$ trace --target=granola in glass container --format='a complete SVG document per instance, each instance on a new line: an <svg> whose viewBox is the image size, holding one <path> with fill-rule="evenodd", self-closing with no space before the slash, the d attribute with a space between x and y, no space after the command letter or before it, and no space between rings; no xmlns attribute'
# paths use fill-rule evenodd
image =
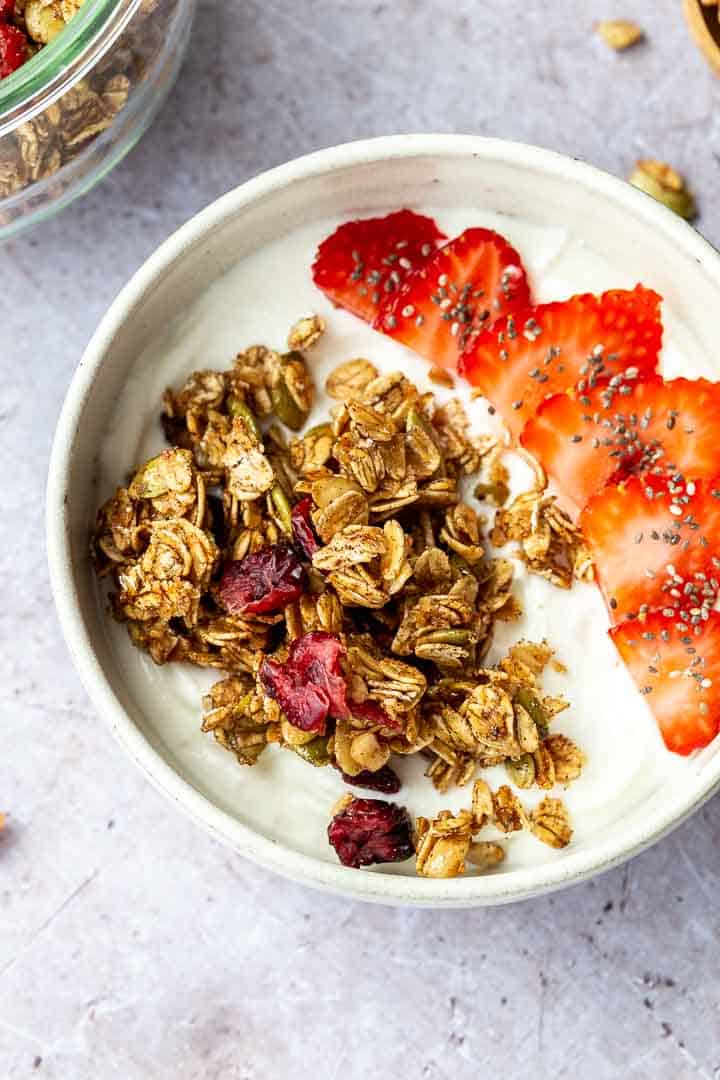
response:
<svg viewBox="0 0 720 1080"><path fill-rule="evenodd" d="M3 21L0 1L0 238L10 235L60 207L88 188L129 150L158 110L176 77L187 44L196 0L62 0L15 0L11 18ZM1 33L16 35L22 46L17 54L24 62L3 75Z"/></svg>
<svg viewBox="0 0 720 1080"><path fill-rule="evenodd" d="M84 0L4 0L0 5L0 79L7 78L40 50L58 37L82 7Z"/></svg>

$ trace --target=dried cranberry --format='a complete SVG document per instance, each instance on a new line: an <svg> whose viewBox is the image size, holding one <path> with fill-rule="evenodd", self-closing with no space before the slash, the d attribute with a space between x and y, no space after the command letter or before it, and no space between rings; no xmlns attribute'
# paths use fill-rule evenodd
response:
<svg viewBox="0 0 720 1080"><path fill-rule="evenodd" d="M340 659L346 651L339 639L332 634L322 631L313 631L296 640L291 647L288 659L305 681L323 689L328 696L330 716L337 719L345 719L350 717L346 698L347 685L340 664Z"/></svg>
<svg viewBox="0 0 720 1080"><path fill-rule="evenodd" d="M397 720L393 718L377 703L371 700L367 700L363 702L350 702L350 710L352 715L368 721L373 724L400 731L402 731L402 724Z"/></svg>
<svg viewBox="0 0 720 1080"><path fill-rule="evenodd" d="M26 36L15 26L0 22L0 79L9 76L23 64L27 58L28 52L28 44Z"/></svg>
<svg viewBox="0 0 720 1080"><path fill-rule="evenodd" d="M283 543L247 556L242 560L230 562L225 568L219 586L220 599L226 610L232 615L253 614L264 614L278 611L299 598L303 591L306 578L302 565L293 551Z"/></svg>
<svg viewBox="0 0 720 1080"><path fill-rule="evenodd" d="M385 765L376 771L364 770L354 776L341 772L344 781L351 786L359 787L377 791L387 794L395 794L401 789L401 780L389 765Z"/></svg>
<svg viewBox="0 0 720 1080"><path fill-rule="evenodd" d="M381 800L353 798L351 802L333 818L328 828L328 838L343 865L357 868L377 863L385 863L405 860L414 853L410 818L405 808Z"/></svg>
<svg viewBox="0 0 720 1080"><path fill-rule="evenodd" d="M313 528L310 513L313 504L310 496L306 496L292 507L291 518L293 540L296 547L310 560L320 547Z"/></svg>
<svg viewBox="0 0 720 1080"><path fill-rule="evenodd" d="M258 673L266 693L276 701L290 723L302 730L324 733L328 718L346 719L349 715L346 699L346 683L340 667L340 658L344 651L342 644L334 635L321 631L313 631L292 642L285 664L265 658Z"/></svg>

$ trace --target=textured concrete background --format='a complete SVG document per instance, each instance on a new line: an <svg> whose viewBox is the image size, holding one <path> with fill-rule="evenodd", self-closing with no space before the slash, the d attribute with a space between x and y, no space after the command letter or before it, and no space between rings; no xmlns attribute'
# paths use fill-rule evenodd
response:
<svg viewBox="0 0 720 1080"><path fill-rule="evenodd" d="M366 907L314 894L268 875L211 841L164 802L123 757L94 713L74 675L54 617L45 567L42 494L51 436L67 383L93 327L117 290L163 238L214 197L259 171L303 152L352 138L399 131L469 131L526 140L565 151L621 174L643 153L663 157L687 173L701 200L700 230L719 243L720 88L686 36L677 0L582 4L574 0L455 1L205 0L180 84L148 137L100 188L50 224L3 250L1 259L0 456L6 476L0 525L0 738L0 802L13 816L0 846L0 1077L63 1080L288 1080L292 1077L441 1080L498 1074L510 1078L720 1078L720 799L633 864L566 893L502 910L442 914ZM594 18L634 16L648 29L648 43L624 57L610 53L592 34Z"/></svg>

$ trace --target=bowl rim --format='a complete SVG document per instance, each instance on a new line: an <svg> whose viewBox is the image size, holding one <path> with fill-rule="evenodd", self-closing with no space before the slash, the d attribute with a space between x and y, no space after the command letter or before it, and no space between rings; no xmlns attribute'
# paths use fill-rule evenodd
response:
<svg viewBox="0 0 720 1080"><path fill-rule="evenodd" d="M305 155L256 176L216 200L180 227L149 256L115 298L89 341L67 391L53 441L46 494L46 534L51 587L61 629L86 692L124 749L160 791L207 831L253 861L288 878L328 892L379 903L445 907L471 907L511 902L575 884L624 862L660 839L698 809L720 785L720 754L706 765L705 774L690 795L671 792L666 802L647 819L632 823L618 840L602 838L555 861L498 874L439 880L350 869L300 853L256 832L213 803L178 774L132 722L98 663L77 599L74 568L71 563L66 480L82 413L108 348L119 329L163 272L227 219L254 202L301 181L363 164L418 157L483 158L541 172L582 185L589 193L628 209L645 225L661 231L715 277L720 290L720 255L699 233L655 200L597 167L544 148L485 136L454 134L411 134L386 136L342 144Z"/></svg>

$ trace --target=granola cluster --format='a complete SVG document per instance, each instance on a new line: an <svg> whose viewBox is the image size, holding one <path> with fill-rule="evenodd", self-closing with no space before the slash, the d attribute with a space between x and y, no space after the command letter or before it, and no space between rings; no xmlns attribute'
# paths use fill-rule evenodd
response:
<svg viewBox="0 0 720 1080"><path fill-rule="evenodd" d="M560 799L545 796L533 811L528 812L508 785L503 785L494 793L483 778L474 782L471 808L454 814L444 809L431 821L423 817L417 819L415 836L417 872L422 876L438 878L454 877L465 873L467 861L477 870L486 872L498 866L505 859L505 849L498 842L476 838L483 828L491 824L501 832L507 834L526 829L547 845L558 849L567 845L573 836L567 809Z"/></svg>
<svg viewBox="0 0 720 1080"><path fill-rule="evenodd" d="M327 379L326 392L336 403L325 422L304 431L315 397L312 376L304 355L325 330L322 321L312 316L291 329L287 353L256 345L239 354L229 371L195 371L178 391L166 390L161 420L171 447L146 463L100 508L92 543L97 573L112 579L111 612L126 625L133 642L159 664L184 661L223 672L204 700L203 728L244 765L253 765L269 744L280 745L316 767L334 767L352 785L393 794L401 785L390 764L393 755L422 754L428 776L440 792L470 783L480 768L503 765L517 787L549 789L577 778L584 762L579 748L550 727L568 703L543 693L539 680L553 653L547 643L518 642L497 666L485 663L496 621L517 619L520 608L512 592L513 562L489 553L483 517L462 498L466 479L479 476L484 497L498 504L507 499L507 478L494 437L473 435L461 402L439 403L400 373L381 374L368 359L356 358L337 367ZM497 844L472 839L490 821L506 833L525 826L554 847L568 842L571 831L561 802L546 798L532 815L525 814L508 786L492 795L476 782L472 812L417 820L413 839L392 804L370 799L333 817L331 841L353 866L388 860L380 853L416 851L419 874L453 877L470 861L489 870L504 854ZM551 534L546 550L554 564L576 542L547 526ZM512 508L500 511L496 531L519 539ZM545 573L541 553L533 561Z"/></svg>
<svg viewBox="0 0 720 1080"><path fill-rule="evenodd" d="M517 496L509 506L499 508L491 535L492 544L501 547L512 541L518 542L517 553L530 572L538 574L557 586L566 589L571 587L574 579L592 581L594 577L593 559L580 530L558 506L555 497L544 492L544 480L532 489Z"/></svg>

